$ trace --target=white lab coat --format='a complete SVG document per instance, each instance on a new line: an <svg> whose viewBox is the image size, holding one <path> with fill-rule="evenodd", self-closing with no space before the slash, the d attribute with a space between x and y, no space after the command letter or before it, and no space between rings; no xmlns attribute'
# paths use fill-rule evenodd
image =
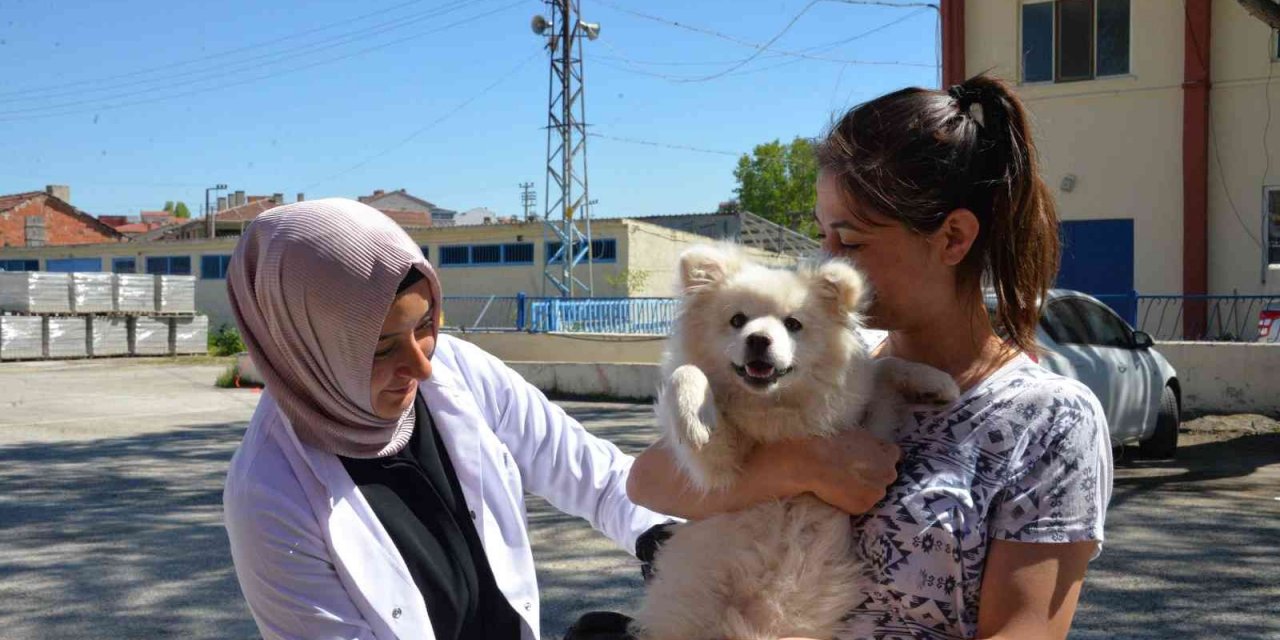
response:
<svg viewBox="0 0 1280 640"><path fill-rule="evenodd" d="M424 601L391 539L337 457L301 443L267 389L231 463L224 494L225 521L239 583L264 638L434 638ZM438 338L431 377L418 386L449 454L498 586L523 620L522 638L539 638L539 599L522 494L526 488L564 512L584 518L627 551L634 552L637 536L666 518L630 503L624 490L632 460L613 445L590 434L512 370L474 345L443 335Z"/></svg>

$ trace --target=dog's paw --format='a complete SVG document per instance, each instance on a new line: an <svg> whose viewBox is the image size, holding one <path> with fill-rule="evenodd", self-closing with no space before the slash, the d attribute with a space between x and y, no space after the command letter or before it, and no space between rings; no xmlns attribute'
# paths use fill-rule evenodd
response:
<svg viewBox="0 0 1280 640"><path fill-rule="evenodd" d="M955 401L960 397L960 390L953 378L942 371L930 368L924 368L916 372L916 377L901 389L905 400L910 403L917 404L945 405Z"/></svg>
<svg viewBox="0 0 1280 640"><path fill-rule="evenodd" d="M672 434L678 442L696 451L701 449L708 443L715 425L716 413L709 382L703 372L694 365L686 365L678 368L673 372L670 382L668 403L671 413L668 417L672 427Z"/></svg>

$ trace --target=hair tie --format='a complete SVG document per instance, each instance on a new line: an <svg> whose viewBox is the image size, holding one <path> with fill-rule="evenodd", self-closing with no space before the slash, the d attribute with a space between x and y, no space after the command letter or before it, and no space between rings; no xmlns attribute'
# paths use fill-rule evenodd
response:
<svg viewBox="0 0 1280 640"><path fill-rule="evenodd" d="M983 93L981 89L959 84L951 87L947 93L956 101L959 110L967 115L981 127L985 126L985 116L982 105Z"/></svg>

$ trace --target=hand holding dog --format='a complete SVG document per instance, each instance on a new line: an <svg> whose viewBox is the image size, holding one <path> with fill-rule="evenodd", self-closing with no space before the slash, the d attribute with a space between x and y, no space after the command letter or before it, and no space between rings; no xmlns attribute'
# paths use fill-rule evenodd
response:
<svg viewBox="0 0 1280 640"><path fill-rule="evenodd" d="M864 429L849 429L829 438L809 438L783 441L766 446L755 453L788 461L792 469L788 475L800 482L799 493L810 492L825 502L845 512L856 515L869 512L885 494L886 489L898 478L896 466L901 454L897 446L876 437Z"/></svg>

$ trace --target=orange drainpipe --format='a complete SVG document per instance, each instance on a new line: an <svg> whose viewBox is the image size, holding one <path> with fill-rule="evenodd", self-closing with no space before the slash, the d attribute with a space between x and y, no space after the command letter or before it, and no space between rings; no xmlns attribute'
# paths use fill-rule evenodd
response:
<svg viewBox="0 0 1280 640"><path fill-rule="evenodd" d="M1183 93L1184 110L1182 140L1183 180L1183 295L1208 294L1208 159L1211 75L1210 70L1210 44L1212 0L1185 0L1184 74ZM1193 339L1204 337L1206 327L1206 303L1201 300L1184 302L1184 338Z"/></svg>
<svg viewBox="0 0 1280 640"><path fill-rule="evenodd" d="M941 0L940 8L942 28L942 90L966 80L965 57L965 37L964 0Z"/></svg>

